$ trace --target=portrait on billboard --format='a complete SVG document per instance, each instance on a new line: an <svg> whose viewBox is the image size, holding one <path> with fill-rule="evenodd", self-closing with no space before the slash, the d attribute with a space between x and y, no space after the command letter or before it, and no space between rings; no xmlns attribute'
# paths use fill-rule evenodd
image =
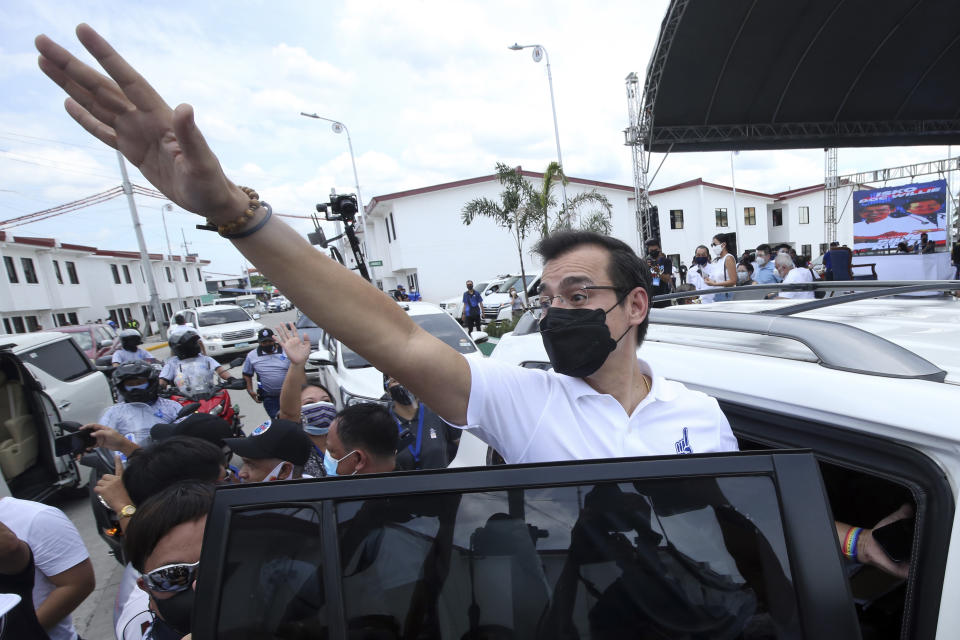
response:
<svg viewBox="0 0 960 640"><path fill-rule="evenodd" d="M853 197L854 251L894 249L903 243L910 252L919 252L920 235L926 233L929 240L940 246L946 245L946 199L947 189L945 180L868 190L855 191Z"/></svg>

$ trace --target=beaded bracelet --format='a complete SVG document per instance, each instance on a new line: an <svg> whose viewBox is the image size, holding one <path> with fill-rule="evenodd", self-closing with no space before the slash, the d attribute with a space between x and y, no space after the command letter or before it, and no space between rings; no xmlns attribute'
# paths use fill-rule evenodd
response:
<svg viewBox="0 0 960 640"><path fill-rule="evenodd" d="M239 189L245 193L250 200L248 208L237 218L229 222L218 225L216 225L208 220L208 228L212 226L216 228L217 232L221 235L228 234L239 228L245 226L254 215L256 210L261 206L258 193L250 187L239 186Z"/></svg>
<svg viewBox="0 0 960 640"><path fill-rule="evenodd" d="M859 537L863 530L861 527L851 527L846 534L842 548L843 555L848 558L854 561L858 561L857 552L857 544Z"/></svg>
<svg viewBox="0 0 960 640"><path fill-rule="evenodd" d="M226 233L220 232L221 237L229 239L238 239L245 238L255 233L265 226L272 216L272 207L266 202L260 202L259 205L266 209L266 214L262 220L254 226L237 233Z"/></svg>

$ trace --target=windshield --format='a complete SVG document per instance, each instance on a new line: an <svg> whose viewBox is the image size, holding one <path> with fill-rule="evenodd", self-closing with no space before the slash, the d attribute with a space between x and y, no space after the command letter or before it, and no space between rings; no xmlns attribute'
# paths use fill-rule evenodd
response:
<svg viewBox="0 0 960 640"><path fill-rule="evenodd" d="M78 343L82 350L87 351L91 350L93 347L93 341L88 331L81 332L70 332L71 337Z"/></svg>
<svg viewBox="0 0 960 640"><path fill-rule="evenodd" d="M252 300L250 300L240 301L239 306L240 306L244 308L254 308L257 306L257 302Z"/></svg>
<svg viewBox="0 0 960 640"><path fill-rule="evenodd" d="M249 322L250 318L246 312L242 309L237 307L229 308L227 305L221 310L213 310L205 312L199 314L199 326L204 327L241 322Z"/></svg>
<svg viewBox="0 0 960 640"><path fill-rule="evenodd" d="M410 316L419 326L432 335L463 354L474 353L477 349L473 342L464 332L461 326L446 313L415 316ZM368 361L345 345L341 343L344 365L350 369L367 367L372 366Z"/></svg>

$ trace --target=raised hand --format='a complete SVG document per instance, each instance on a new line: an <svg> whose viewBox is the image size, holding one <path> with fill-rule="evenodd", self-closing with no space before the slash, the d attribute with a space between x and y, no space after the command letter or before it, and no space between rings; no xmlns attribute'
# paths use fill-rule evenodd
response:
<svg viewBox="0 0 960 640"><path fill-rule="evenodd" d="M311 343L309 337L305 334L298 336L296 329L291 323L280 324L276 329L276 332L283 350L287 357L293 365L304 365L311 352Z"/></svg>
<svg viewBox="0 0 960 640"><path fill-rule="evenodd" d="M85 23L75 29L79 40L109 74L109 78L89 67L44 35L37 36L35 43L40 54L39 65L42 71L70 95L65 104L67 112L92 135L122 153L158 189L184 209L200 214L216 222L227 222L243 213L249 202L249 198L226 178L217 158L209 148L195 123L192 107L184 103L172 110L147 81L116 52L107 41Z"/></svg>

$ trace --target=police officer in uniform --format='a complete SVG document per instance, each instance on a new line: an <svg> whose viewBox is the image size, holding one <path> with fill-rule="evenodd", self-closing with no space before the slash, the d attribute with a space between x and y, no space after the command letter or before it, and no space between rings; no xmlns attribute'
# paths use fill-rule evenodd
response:
<svg viewBox="0 0 960 640"><path fill-rule="evenodd" d="M280 395L284 379L291 363L275 340L273 330L264 327L258 334L258 348L248 353L243 365L242 372L246 385L248 394L258 403L262 403L271 421L276 418L279 409ZM255 373L257 377L257 391L253 387L253 377Z"/></svg>
<svg viewBox="0 0 960 640"><path fill-rule="evenodd" d="M444 468L454 459L459 443L460 431L450 426L394 379L384 374L384 388L390 399L388 409L396 421L400 438L396 459L397 470L410 470Z"/></svg>

